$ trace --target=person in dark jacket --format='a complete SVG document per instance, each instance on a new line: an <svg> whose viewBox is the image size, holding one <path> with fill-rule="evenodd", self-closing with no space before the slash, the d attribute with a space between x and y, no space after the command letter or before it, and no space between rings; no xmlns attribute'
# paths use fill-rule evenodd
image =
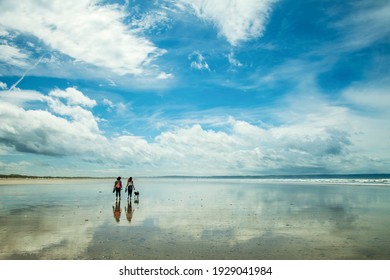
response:
<svg viewBox="0 0 390 280"><path fill-rule="evenodd" d="M135 189L134 185L134 181L133 181L132 177L128 177L130 178L128 179L125 191L126 192L127 190L128 194L128 199L131 200L133 191Z"/></svg>

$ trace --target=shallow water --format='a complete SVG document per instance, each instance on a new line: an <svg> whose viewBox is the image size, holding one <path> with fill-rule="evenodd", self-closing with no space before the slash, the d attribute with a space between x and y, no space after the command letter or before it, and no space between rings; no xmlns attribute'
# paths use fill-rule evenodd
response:
<svg viewBox="0 0 390 280"><path fill-rule="evenodd" d="M135 184L140 194L139 200L128 203L124 190L119 204L116 200L112 191L113 180L45 180L41 181L27 180L17 183L0 182L0 259L390 259L390 188L386 186L343 184L329 184L314 182L298 182L203 179L138 179Z"/></svg>

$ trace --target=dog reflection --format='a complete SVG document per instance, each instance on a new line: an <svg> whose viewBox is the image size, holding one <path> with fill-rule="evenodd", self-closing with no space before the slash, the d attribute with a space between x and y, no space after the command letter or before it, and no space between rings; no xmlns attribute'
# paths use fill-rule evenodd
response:
<svg viewBox="0 0 390 280"><path fill-rule="evenodd" d="M119 200L117 201L116 202L114 207L113 205L113 214L116 221L117 222L119 223L121 215L121 213L120 200Z"/></svg>
<svg viewBox="0 0 390 280"><path fill-rule="evenodd" d="M135 210L136 209L133 209L131 200L129 200L128 203L127 207L125 207L126 217L129 223L131 223L132 217L133 219L133 214Z"/></svg>

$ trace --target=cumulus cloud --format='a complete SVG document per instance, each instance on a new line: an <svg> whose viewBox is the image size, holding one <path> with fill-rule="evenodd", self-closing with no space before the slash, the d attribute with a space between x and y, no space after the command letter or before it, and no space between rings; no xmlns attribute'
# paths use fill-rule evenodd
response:
<svg viewBox="0 0 390 280"><path fill-rule="evenodd" d="M230 44L235 46L242 42L257 38L262 36L265 30L265 27L272 5L276 0L248 0L244 1L238 0L229 0L225 1L213 0L179 0L183 3L182 7L191 7L195 14L200 18L211 21L216 25L221 35L225 37Z"/></svg>
<svg viewBox="0 0 390 280"><path fill-rule="evenodd" d="M38 154L63 156L66 155L76 155L79 153L94 152L99 151L99 146L106 141L99 131L97 121L91 112L79 104L86 103L88 99L79 95L76 90L68 89L62 93L55 89L53 94L46 96L37 92L20 91L14 92L2 92L0 101L0 114L2 121L0 125L0 142L4 145L12 147L17 151ZM43 102L47 103L46 110L40 109L23 109L20 105L27 106L31 101L36 102ZM65 97L72 102L76 102L74 98L68 96L70 92L76 92L80 100L77 105L72 105L63 103L58 96ZM23 95L21 99L15 98L14 95Z"/></svg>
<svg viewBox="0 0 390 280"><path fill-rule="evenodd" d="M76 2L58 1L24 1L23 5L11 0L7 0L0 3L0 14L2 26L7 29L17 30L22 33L27 33L35 36L53 49L67 55L75 60L103 68L107 68L120 75L131 74L143 74L146 67L156 56L163 54L164 50L159 49L145 38L130 30L122 21L125 16L123 9L118 5L104 5L94 0L81 0ZM5 62L24 67L26 56L21 51L13 47L3 45L0 59L9 59Z"/></svg>
<svg viewBox="0 0 390 280"><path fill-rule="evenodd" d="M286 131L276 133L273 129L265 130L242 121L232 120L233 130L229 133L204 129L198 125L185 129L164 133L156 139L159 147L166 147L165 152L171 149L169 157L194 172L210 174L214 172L219 174L233 171L237 173L252 174L272 170L277 173L283 170L292 170L292 168L326 170L332 164L334 159L341 158L347 155L350 142L347 134L341 131L331 130L325 130L317 134L293 135Z"/></svg>
<svg viewBox="0 0 390 280"><path fill-rule="evenodd" d="M62 90L56 89L50 92L49 95L50 96L58 98L62 98L65 99L68 105L79 105L87 107L92 107L96 105L96 101L91 99L87 97L81 92L74 88L67 88L66 90Z"/></svg>
<svg viewBox="0 0 390 280"><path fill-rule="evenodd" d="M160 175L174 174L183 175L213 175L252 174L288 172L340 172L363 171L368 164L373 165L380 158L380 154L375 155L379 158L369 157L370 153L360 154L365 144L357 133L356 126L361 119L356 117L342 107L331 106L317 102L317 107L304 106L307 111L298 118L290 118L290 121L278 126L266 125L258 125L231 117L213 127L210 123L207 128L201 124L181 125L164 131L155 137L147 139L136 135L112 134L106 135L99 129L99 121L94 115L92 110L96 102L77 89L69 88L64 90L54 89L46 95L35 91L2 91L0 97L0 146L7 147L2 153L8 153L11 149L25 153L55 156L60 156L65 160L73 161L77 158L90 162L92 158L95 163L105 164L106 172L118 165L122 168L131 167L136 173ZM375 120L366 120L360 123L360 131L378 136L376 129L368 130ZM114 106L112 101L106 99L102 102L108 106ZM385 149L387 144L382 143L381 150ZM41 108L37 109L37 102L41 104ZM366 146L372 146L372 142Z"/></svg>

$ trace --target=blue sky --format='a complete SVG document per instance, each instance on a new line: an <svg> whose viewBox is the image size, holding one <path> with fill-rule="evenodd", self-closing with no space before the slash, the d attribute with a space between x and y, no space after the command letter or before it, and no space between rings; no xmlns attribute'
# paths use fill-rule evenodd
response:
<svg viewBox="0 0 390 280"><path fill-rule="evenodd" d="M306 174L335 173L390 173L390 5L389 1L239 0L210 0L102 1L88 0L68 1L2 0L0 8L0 174L82 176L227 175Z"/></svg>

